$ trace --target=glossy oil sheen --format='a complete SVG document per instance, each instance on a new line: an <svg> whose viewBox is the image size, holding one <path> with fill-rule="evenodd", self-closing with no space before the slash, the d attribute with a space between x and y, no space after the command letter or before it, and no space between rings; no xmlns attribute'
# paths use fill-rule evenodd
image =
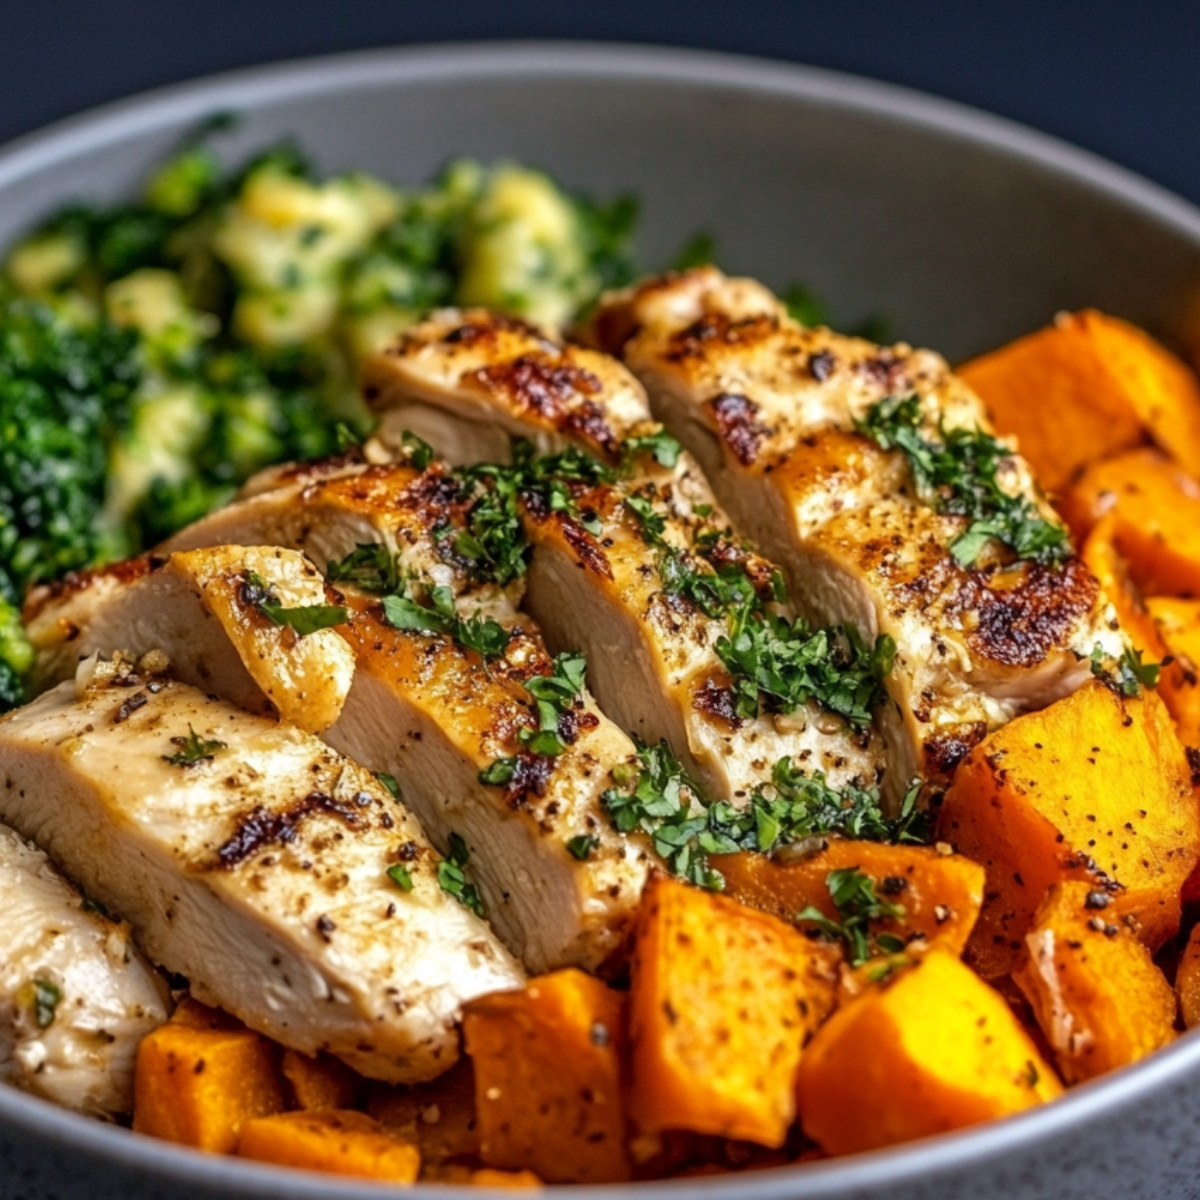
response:
<svg viewBox="0 0 1200 1200"><path fill-rule="evenodd" d="M882 312L896 337L933 346L955 361L1046 322L1056 310L1095 305L1171 336L1200 302L1200 213L1161 190L1077 150L955 105L821 71L693 52L544 44L419 48L378 52L241 73L137 98L27 139L0 155L0 244L66 200L122 198L194 122L218 110L238 110L245 120L228 143L233 154L294 133L325 169L364 168L399 181L421 181L453 154L513 158L547 168L570 185L605 195L628 188L643 198L642 262L661 267L696 229L715 233L721 265L780 286L801 279L828 300L839 325ZM587 1191L589 1197L697 1195L728 1200L941 1200L1182 1199L1200 1194L1200 1037L1189 1036L1144 1063L1079 1089L1053 1106L990 1126L885 1152L795 1169ZM0 1200L249 1200L254 1197L348 1200L380 1196L378 1188L195 1154L88 1121L0 1086ZM481 1195L473 1189L404 1188L414 1200Z"/></svg>

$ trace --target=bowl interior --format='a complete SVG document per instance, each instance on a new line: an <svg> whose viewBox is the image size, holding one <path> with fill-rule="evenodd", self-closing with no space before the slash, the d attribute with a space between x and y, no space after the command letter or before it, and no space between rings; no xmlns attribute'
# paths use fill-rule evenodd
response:
<svg viewBox="0 0 1200 1200"><path fill-rule="evenodd" d="M1172 335L1200 291L1200 214L1159 190L1084 154L991 118L895 89L816 71L689 52L546 45L389 51L248 72L136 99L25 140L0 156L0 244L67 200L126 197L147 169L203 117L228 109L243 119L224 142L232 156L294 134L324 169L363 168L400 182L420 182L454 154L513 159L545 167L567 184L604 196L632 189L642 200L641 260L648 269L664 266L689 236L702 229L716 236L720 264L780 287L801 280L826 299L839 325L882 314L895 334L960 359L1046 322L1056 310L1094 305ZM729 1196L957 1196L968 1186L978 1195L1086 1195L1119 1179L1121 1195L1184 1195L1200 1162L1185 1158L1168 1182L1141 1169L1140 1158L1152 1135L1175 1160L1187 1133L1187 1092L1200 1073L1200 1042L1189 1039L1142 1067L1081 1091L1050 1111L932 1144L803 1171L665 1185L664 1192L702 1191ZM376 1194L372 1190L297 1175L294 1183L263 1169L195 1156L89 1124L0 1087L0 1197L67 1196L343 1196Z"/></svg>

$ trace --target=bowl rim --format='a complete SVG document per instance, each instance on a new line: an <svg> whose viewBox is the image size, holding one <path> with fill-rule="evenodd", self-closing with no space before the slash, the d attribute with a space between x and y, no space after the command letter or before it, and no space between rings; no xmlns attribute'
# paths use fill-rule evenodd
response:
<svg viewBox="0 0 1200 1200"><path fill-rule="evenodd" d="M597 41L506 40L397 46L276 62L229 71L142 92L50 124L0 147L0 194L26 177L113 142L201 119L216 110L247 109L289 98L401 83L538 76L635 80L679 87L716 87L850 110L990 149L1101 193L1200 246L1200 209L1156 183L1050 135L960 103L884 82L810 66L715 51ZM859 1155L740 1174L582 1187L597 1200L625 1200L636 1192L702 1194L715 1200L767 1200L902 1184L943 1172L1033 1149L1120 1107L1131 1110L1151 1094L1200 1070L1200 1036L1185 1036L1141 1062L1072 1089L1055 1102L999 1121ZM261 1194L286 1187L289 1195L308 1200L366 1200L379 1196L381 1185L295 1171L171 1145L72 1112L8 1086L0 1086L0 1123L69 1150L81 1151L179 1183L200 1183L235 1194L244 1183ZM415 1200L477 1198L493 1189L439 1185L404 1189Z"/></svg>

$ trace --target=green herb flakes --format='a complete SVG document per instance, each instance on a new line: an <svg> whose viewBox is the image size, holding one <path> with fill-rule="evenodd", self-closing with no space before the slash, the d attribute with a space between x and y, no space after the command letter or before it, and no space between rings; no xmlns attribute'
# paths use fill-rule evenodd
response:
<svg viewBox="0 0 1200 1200"><path fill-rule="evenodd" d="M476 886L468 881L465 871L469 858L468 848L463 838L456 833L451 833L449 840L449 855L439 862L437 868L437 877L439 884L444 891L453 896L463 905L480 917L484 917L484 908L482 899Z"/></svg>
<svg viewBox="0 0 1200 1200"><path fill-rule="evenodd" d="M884 449L899 449L906 455L913 473L918 497L939 512L971 519L967 529L950 543L950 552L964 568L973 565L988 542L994 538L1008 546L1018 559L1054 564L1065 560L1073 551L1065 528L1046 519L1027 497L1007 493L999 483L1000 468L1013 452L997 439L981 430L940 429L940 441L929 440L920 432L921 414L918 396L902 397L889 397L874 404L856 429Z"/></svg>
<svg viewBox="0 0 1200 1200"><path fill-rule="evenodd" d="M408 892L413 891L414 883L410 869L405 865L397 863L388 868L387 873L388 877L401 891Z"/></svg>
<svg viewBox="0 0 1200 1200"><path fill-rule="evenodd" d="M895 954L904 950L905 942L894 935L872 933L871 924L882 920L902 918L905 914L904 906L881 899L877 894L872 879L856 868L851 867L829 871L826 882L831 900L839 915L839 920L830 919L814 906L810 905L796 915L796 922L813 924L827 937L844 941L851 967L861 965L877 954Z"/></svg>
<svg viewBox="0 0 1200 1200"><path fill-rule="evenodd" d="M171 743L180 747L179 751L171 755L162 756L163 760L174 765L185 767L193 766L204 760L212 759L217 753L227 748L227 744L219 740L200 737L189 722L189 731L186 737L179 736L170 738Z"/></svg>

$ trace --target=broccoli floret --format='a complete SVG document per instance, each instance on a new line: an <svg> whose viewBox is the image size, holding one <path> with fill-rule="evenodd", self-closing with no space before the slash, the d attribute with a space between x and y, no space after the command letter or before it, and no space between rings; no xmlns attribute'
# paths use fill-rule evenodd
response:
<svg viewBox="0 0 1200 1200"><path fill-rule="evenodd" d="M23 703L25 695L21 679L32 663L33 651L24 634L18 607L14 604L0 599L0 712Z"/></svg>
<svg viewBox="0 0 1200 1200"><path fill-rule="evenodd" d="M31 581L53 577L91 563L97 548L96 518L103 503L106 481L106 444L127 421L130 403L141 377L136 335L101 322L76 326L42 304L16 299L0 307L0 573L3 593L15 599Z"/></svg>

